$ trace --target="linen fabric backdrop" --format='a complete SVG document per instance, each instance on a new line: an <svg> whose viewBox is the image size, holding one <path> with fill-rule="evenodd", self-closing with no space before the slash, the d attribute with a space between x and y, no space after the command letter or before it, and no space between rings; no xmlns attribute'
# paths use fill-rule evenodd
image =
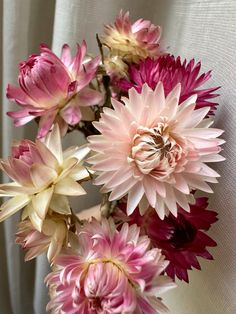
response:
<svg viewBox="0 0 236 314"><path fill-rule="evenodd" d="M236 118L236 0L172 0L112 0L2 0L0 6L2 27L1 36L0 77L2 81L1 98L1 156L6 157L10 154L10 146L12 139L29 138L34 139L36 132L36 125L32 122L24 127L14 128L11 119L5 116L6 111L17 109L17 105L6 100L5 89L8 83L17 83L18 63L27 58L30 54L38 52L38 47L41 42L47 43L59 55L62 44L68 43L75 49L76 43L86 39L90 52L98 53L95 37L96 32L102 33L104 23L112 22L120 9L129 10L133 20L142 17L162 26L164 43L169 46L169 51L184 58L202 60L202 70L213 69L213 76L210 82L211 87L221 85L218 109L216 115L215 126L226 130L224 137L227 141L223 154L227 160L215 167L221 173L220 184L212 186L215 192L210 198L210 207L219 212L219 221L212 229L210 234L218 243L218 247L211 250L215 258L213 262L201 260L202 271L190 271L190 285L177 281L178 287L162 297L174 314L236 314L236 256L235 243L236 225L235 200L236 142L235 138ZM24 264L24 253L15 243L15 233L19 215L16 215L0 225L0 314L46 314L45 306L48 301L48 291L44 284L44 278L49 271L49 265L44 255L33 261ZM86 208L100 202L96 187L87 186L89 197L80 198L76 205L78 209ZM66 137L66 145L82 143L82 138L78 133Z"/></svg>

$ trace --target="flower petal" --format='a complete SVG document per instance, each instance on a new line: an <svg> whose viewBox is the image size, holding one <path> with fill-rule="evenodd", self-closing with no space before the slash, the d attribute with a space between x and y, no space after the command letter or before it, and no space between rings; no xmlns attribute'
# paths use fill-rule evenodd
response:
<svg viewBox="0 0 236 314"><path fill-rule="evenodd" d="M71 214L71 210L69 204L68 198L66 196L57 194L54 194L52 197L50 205L50 207L53 211L63 215L69 215Z"/></svg>
<svg viewBox="0 0 236 314"><path fill-rule="evenodd" d="M41 189L45 188L54 181L57 177L58 176L56 171L53 169L44 165L40 164L33 164L30 171L31 174L31 178L34 185L37 189Z"/></svg>
<svg viewBox="0 0 236 314"><path fill-rule="evenodd" d="M18 195L7 201L0 207L1 212L0 213L0 222L6 219L17 212L19 210L26 206L30 201L31 200L29 196L24 194L22 195Z"/></svg>
<svg viewBox="0 0 236 314"><path fill-rule="evenodd" d="M55 124L52 130L47 136L45 140L46 145L56 158L58 160L59 164L62 164L63 160L62 147L61 143L61 139L60 130L58 124Z"/></svg>
<svg viewBox="0 0 236 314"><path fill-rule="evenodd" d="M77 196L86 194L86 192L79 183L75 182L72 178L68 177L65 177L56 184L55 187L54 193L64 195L73 196Z"/></svg>
<svg viewBox="0 0 236 314"><path fill-rule="evenodd" d="M35 211L39 217L40 217L43 221L47 213L48 209L52 196L54 189L54 187L51 187L39 193L32 197L32 204Z"/></svg>

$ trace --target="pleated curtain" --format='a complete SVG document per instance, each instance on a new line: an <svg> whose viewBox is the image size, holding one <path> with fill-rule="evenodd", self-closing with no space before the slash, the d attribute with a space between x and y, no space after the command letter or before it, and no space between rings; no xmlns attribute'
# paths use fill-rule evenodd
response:
<svg viewBox="0 0 236 314"><path fill-rule="evenodd" d="M236 314L236 181L236 0L114 0L2 0L0 4L1 32L0 70L1 88L1 124L0 148L2 157L9 156L11 139L27 138L34 139L36 132L36 125L32 122L24 127L14 128L11 120L5 115L6 111L16 109L16 105L5 98L5 89L8 83L17 83L18 63L27 58L30 54L38 52L39 44L43 42L49 45L59 55L62 44L67 43L75 48L76 43L86 39L90 51L94 54L98 53L95 37L95 33L102 33L104 23L112 22L120 9L129 10L133 19L142 17L162 26L164 42L171 53L190 59L202 60L203 70L214 69L210 86L221 86L219 101L220 105L217 111L215 126L226 130L224 137L227 141L222 154L228 159L214 168L221 173L220 183L214 186L215 194L211 195L210 207L219 212L219 222L211 229L211 235L218 243L218 247L211 250L215 258L215 262L201 261L202 271L191 271L189 284L177 282L178 288L163 296L173 314ZM23 253L15 243L15 232L19 216L16 215L0 225L0 314L44 314L48 298L44 278L49 271L49 267L45 257L41 256L35 261L25 263ZM75 204L79 210L99 203L99 196L95 187L87 186L90 196ZM77 133L67 137L65 145L83 143L82 137Z"/></svg>

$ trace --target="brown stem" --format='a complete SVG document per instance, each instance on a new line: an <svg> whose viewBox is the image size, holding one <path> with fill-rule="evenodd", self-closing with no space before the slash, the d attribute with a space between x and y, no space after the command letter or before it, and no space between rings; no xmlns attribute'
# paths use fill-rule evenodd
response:
<svg viewBox="0 0 236 314"><path fill-rule="evenodd" d="M98 35L99 34L96 34L96 38L100 52L102 60L102 64L104 64L104 59L103 46Z"/></svg>

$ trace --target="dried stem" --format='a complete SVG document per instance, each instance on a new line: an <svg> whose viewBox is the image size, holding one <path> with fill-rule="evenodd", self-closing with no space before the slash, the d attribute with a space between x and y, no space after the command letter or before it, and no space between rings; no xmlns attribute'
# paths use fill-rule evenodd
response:
<svg viewBox="0 0 236 314"><path fill-rule="evenodd" d="M104 59L103 46L98 35L99 34L96 34L96 38L100 52L102 60L102 64L104 64Z"/></svg>

